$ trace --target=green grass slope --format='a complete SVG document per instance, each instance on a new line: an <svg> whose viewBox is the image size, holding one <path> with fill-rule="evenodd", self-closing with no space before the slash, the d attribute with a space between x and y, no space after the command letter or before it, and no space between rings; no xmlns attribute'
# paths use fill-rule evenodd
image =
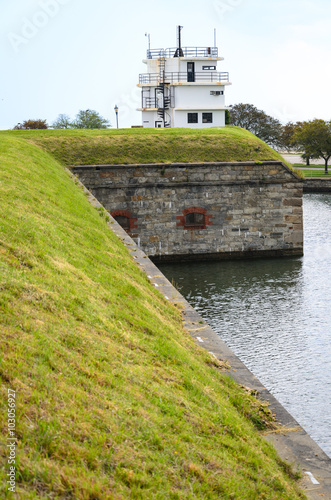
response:
<svg viewBox="0 0 331 500"><path fill-rule="evenodd" d="M16 131L11 132L14 136L26 138L49 152L62 163L69 166L83 164L125 164L148 163L195 162L232 161L250 161L279 160L284 161L280 155L248 131L237 127L228 126L221 128L197 129L174 128L164 129L74 130Z"/></svg>
<svg viewBox="0 0 331 500"><path fill-rule="evenodd" d="M104 216L89 204L85 194L68 173L47 153L26 141L9 134L0 136L0 197L1 201L0 238L0 289L1 339L0 365L1 391L0 403L1 457L0 498L41 499L221 499L303 499L290 469L262 437L259 430L268 425L268 411L226 376L209 354L197 346L183 329L180 312L166 301L148 281L122 244L109 229ZM16 390L16 495L11 495L6 484L8 469L8 389Z"/></svg>

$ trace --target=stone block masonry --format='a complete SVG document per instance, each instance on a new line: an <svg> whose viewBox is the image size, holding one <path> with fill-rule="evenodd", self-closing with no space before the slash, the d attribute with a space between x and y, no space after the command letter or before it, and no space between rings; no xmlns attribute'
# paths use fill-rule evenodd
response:
<svg viewBox="0 0 331 500"><path fill-rule="evenodd" d="M86 187L126 230L147 255L156 261L175 261L269 257L303 255L302 197L303 181L282 162L262 162L174 164L107 165L77 166L72 169Z"/></svg>
<svg viewBox="0 0 331 500"><path fill-rule="evenodd" d="M330 193L331 191L331 179L326 177L327 178L305 178L303 192L306 193Z"/></svg>

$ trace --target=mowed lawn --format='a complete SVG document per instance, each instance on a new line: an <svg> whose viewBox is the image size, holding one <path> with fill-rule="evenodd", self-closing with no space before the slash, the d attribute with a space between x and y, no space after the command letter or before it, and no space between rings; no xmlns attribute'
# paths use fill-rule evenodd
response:
<svg viewBox="0 0 331 500"><path fill-rule="evenodd" d="M297 473L279 458L273 448L263 439L263 432L274 429L271 413L256 398L233 382L219 363L197 346L183 328L180 310L167 302L149 282L108 226L105 215L91 206L84 192L68 172L55 158L69 164L87 162L88 156L83 155L89 136L97 156L99 134L81 134L73 131L63 134L38 132L34 133L0 133L0 316L1 340L0 363L1 388L0 409L1 438L5 446L1 447L1 498L40 499L236 499L240 500L305 498L297 486ZM16 392L15 434L17 441L15 464L16 494L8 492L7 478L8 470L8 389ZM76 139L78 143L71 158L65 156ZM95 159L110 159L108 150ZM137 156L126 156L128 164Z"/></svg>
<svg viewBox="0 0 331 500"><path fill-rule="evenodd" d="M93 130L52 130L12 131L13 136L23 137L41 147L52 154L55 159L68 166L87 164L122 164L186 162L243 161L284 160L279 154L248 131L234 126L229 126L221 128L197 129L176 128L162 129L123 129Z"/></svg>

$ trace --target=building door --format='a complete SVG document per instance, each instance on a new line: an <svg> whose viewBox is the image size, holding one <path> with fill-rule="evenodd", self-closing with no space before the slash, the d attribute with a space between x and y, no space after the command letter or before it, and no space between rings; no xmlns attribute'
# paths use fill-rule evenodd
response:
<svg viewBox="0 0 331 500"><path fill-rule="evenodd" d="M161 121L155 121L155 128L162 128L162 126L163 122Z"/></svg>
<svg viewBox="0 0 331 500"><path fill-rule="evenodd" d="M163 108L163 92L159 89L156 88L155 91L155 108Z"/></svg>
<svg viewBox="0 0 331 500"><path fill-rule="evenodd" d="M195 63L193 62L188 62L187 65L187 82L195 82Z"/></svg>

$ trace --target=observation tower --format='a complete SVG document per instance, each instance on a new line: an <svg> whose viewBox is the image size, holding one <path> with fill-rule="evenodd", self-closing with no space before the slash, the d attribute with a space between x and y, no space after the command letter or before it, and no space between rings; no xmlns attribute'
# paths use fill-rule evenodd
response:
<svg viewBox="0 0 331 500"><path fill-rule="evenodd" d="M156 128L163 127L180 127L197 128L220 127L225 125L225 86L230 85L228 72L219 72L217 68L218 62L224 59L218 55L215 36L215 47L182 47L181 38L182 26L177 26L177 47L162 49L150 49L150 39L146 57L143 61L147 66L147 72L139 75L139 86L141 90L141 108L137 109L142 112L142 127Z"/></svg>

